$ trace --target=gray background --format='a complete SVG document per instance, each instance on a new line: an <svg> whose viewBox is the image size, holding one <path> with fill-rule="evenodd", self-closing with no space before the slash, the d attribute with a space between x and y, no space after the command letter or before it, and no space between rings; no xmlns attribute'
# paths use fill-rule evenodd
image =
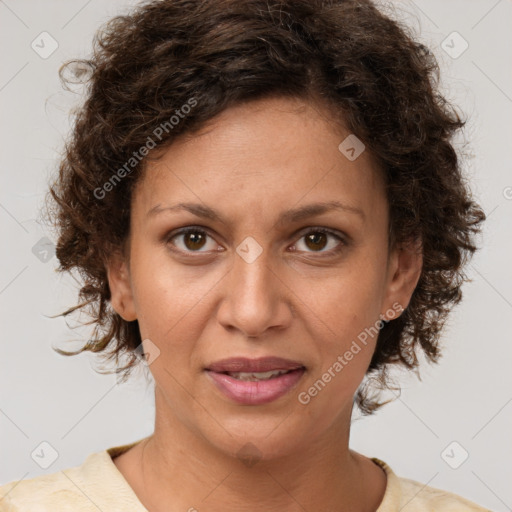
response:
<svg viewBox="0 0 512 512"><path fill-rule="evenodd" d="M152 432L154 411L151 377L142 367L129 383L119 384L114 375L100 375L94 371L95 359L89 354L66 358L53 351L51 346L65 347L65 340L88 340L88 329L70 329L62 318L48 319L75 303L78 286L73 277L57 275L52 245L53 235L40 221L38 212L71 122L69 111L80 96L62 90L56 73L64 60L88 54L94 32L102 22L137 3L122 1L0 1L2 63L0 70L1 141L0 164L0 220L2 236L0 283L1 344L0 375L0 483L27 478L81 464L89 453L140 439ZM488 215L482 240L483 248L470 263L462 304L455 310L443 334L444 356L438 366L422 366L420 382L414 375L401 374L402 396L372 418L355 417L350 447L366 455L384 459L397 474L463 495L495 511L512 511L512 442L510 434L512 421L511 321L512 317L511 223L512 205L512 2L508 0L421 0L393 2L394 14L421 33L420 39L436 51L442 70L442 91L471 118L465 131L467 160L463 163L476 196ZM59 47L48 56L53 44Z"/></svg>

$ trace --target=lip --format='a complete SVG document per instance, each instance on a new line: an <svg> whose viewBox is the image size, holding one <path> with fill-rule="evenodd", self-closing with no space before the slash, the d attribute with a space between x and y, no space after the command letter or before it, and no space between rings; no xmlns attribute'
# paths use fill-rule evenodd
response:
<svg viewBox="0 0 512 512"><path fill-rule="evenodd" d="M236 403L244 405L259 405L271 402L286 394L295 387L307 369L299 362L276 357L267 357L256 359L252 359L240 357L221 360L211 364L205 369L207 375L224 395ZM289 372L266 380L256 381L242 381L234 378L222 372L265 372L275 370L285 370Z"/></svg>
<svg viewBox="0 0 512 512"><path fill-rule="evenodd" d="M217 373L228 372L263 372L277 370L292 370L305 367L301 362L299 362L273 356L253 359L242 357L230 358L217 361L210 364L206 369Z"/></svg>

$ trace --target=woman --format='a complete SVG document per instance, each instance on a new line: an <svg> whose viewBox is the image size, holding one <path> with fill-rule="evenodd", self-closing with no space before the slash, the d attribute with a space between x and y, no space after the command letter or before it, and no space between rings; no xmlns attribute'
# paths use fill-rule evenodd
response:
<svg viewBox="0 0 512 512"><path fill-rule="evenodd" d="M485 216L466 188L450 138L465 124L435 88L436 62L431 53L369 1L163 0L142 4L129 15L115 18L99 33L92 59L78 62L74 71L90 87L51 193L60 236L57 251L61 271L79 270L84 277L80 303L63 314L86 308L95 320L95 336L82 348L117 360L128 353L125 377L138 362L148 366L155 381L155 432L145 439L90 455L82 466L1 487L0 510L119 510L125 512L260 510L396 511L401 510L480 511L485 509L457 495L397 476L384 461L359 454L349 449L350 421L354 403L367 415L383 405L377 390L386 388L388 372L393 365L417 368L416 350L422 349L430 362L439 359L439 333L450 308L460 300L464 263L475 250L474 237Z"/></svg>

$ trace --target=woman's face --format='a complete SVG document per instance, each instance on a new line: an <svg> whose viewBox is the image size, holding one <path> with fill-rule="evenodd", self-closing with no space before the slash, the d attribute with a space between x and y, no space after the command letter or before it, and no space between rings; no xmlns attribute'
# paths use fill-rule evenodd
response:
<svg viewBox="0 0 512 512"><path fill-rule="evenodd" d="M131 200L130 263L112 263L108 270L114 308L127 320L137 319L156 385L157 415L179 424L222 451L234 454L250 441L262 458L288 454L322 439L334 439L348 429L353 398L372 358L381 314L391 319L407 305L420 273L421 258L405 251L388 253L388 208L383 182L367 151L351 150L353 138L340 145L350 134L328 121L328 111L297 100L275 98L257 101L226 110L194 137L178 139L157 162L150 163ZM223 374L251 368L218 363L229 358L247 358L252 370L281 369L293 370L279 377ZM255 360L269 357L282 358L289 362L267 361L268 367Z"/></svg>

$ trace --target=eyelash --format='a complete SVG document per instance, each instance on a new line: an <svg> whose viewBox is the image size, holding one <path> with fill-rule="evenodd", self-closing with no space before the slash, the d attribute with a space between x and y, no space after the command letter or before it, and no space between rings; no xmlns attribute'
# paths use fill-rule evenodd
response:
<svg viewBox="0 0 512 512"><path fill-rule="evenodd" d="M312 254L328 255L332 256L337 254L342 251L347 244L347 239L337 232L323 227L311 227L301 233L297 240L301 240L308 235L314 233L322 233L336 238L339 242L336 248L326 251L323 250L319 251L305 251ZM197 226L188 226L175 232L173 232L165 238L165 244L172 243L173 238L191 233L198 233L213 238L204 228ZM188 255L196 253L199 254L208 254L209 251L184 251L181 249L176 248L172 249Z"/></svg>

